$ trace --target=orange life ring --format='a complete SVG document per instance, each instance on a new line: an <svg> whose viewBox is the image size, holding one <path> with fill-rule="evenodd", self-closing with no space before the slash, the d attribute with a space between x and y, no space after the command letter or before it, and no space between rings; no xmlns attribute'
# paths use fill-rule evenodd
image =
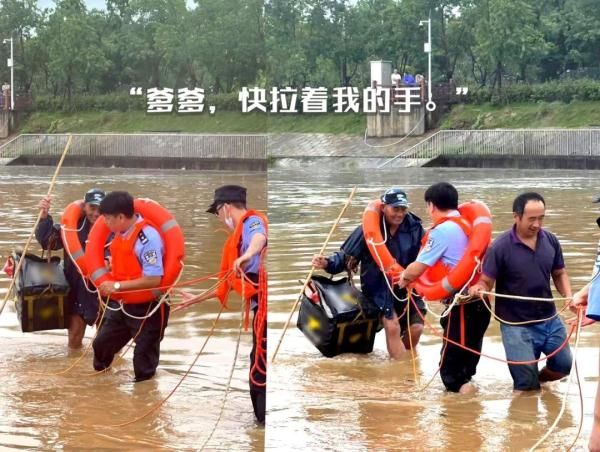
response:
<svg viewBox="0 0 600 452"><path fill-rule="evenodd" d="M382 209L383 203L378 199L370 202L365 209L363 214L362 223L363 232L366 243L372 257L382 271L392 280L400 274L404 269L393 257L389 251L384 241L381 231L381 223L383 215Z"/></svg>
<svg viewBox="0 0 600 452"><path fill-rule="evenodd" d="M87 269L85 251L80 243L78 233L79 221L85 214L83 208L84 204L84 200L78 200L71 203L65 208L61 217L61 234L63 245L68 254L75 263L82 275L86 275Z"/></svg>
<svg viewBox="0 0 600 452"><path fill-rule="evenodd" d="M159 288L132 292L116 293L121 301L127 304L142 303L157 299L176 282L182 269L185 250L183 231L169 211L153 200L147 199L134 199L134 211L139 214L160 233L164 244L163 265L164 273ZM88 277L96 287L106 281L115 281L114 277L105 266L104 250L106 241L110 233L102 215L95 223L89 235L85 254L88 266Z"/></svg>
<svg viewBox="0 0 600 452"><path fill-rule="evenodd" d="M460 205L458 209L462 218L472 227L467 248L463 257L456 266L449 271L444 267L445 271L441 274L431 267L411 285L419 295L428 300L437 300L446 299L461 289L472 276L478 264L482 259L490 243L492 235L492 221L490 211L486 205L479 201L471 201Z"/></svg>

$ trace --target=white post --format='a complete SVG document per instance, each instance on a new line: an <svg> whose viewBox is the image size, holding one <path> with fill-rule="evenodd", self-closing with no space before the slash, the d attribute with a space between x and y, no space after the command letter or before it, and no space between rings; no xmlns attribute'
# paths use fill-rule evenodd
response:
<svg viewBox="0 0 600 452"><path fill-rule="evenodd" d="M11 80L10 84L11 98L11 102L10 109L14 111L14 65L13 44L13 40L12 35L11 33L11 38L5 39L4 38L3 43L11 42L10 43L10 54L9 65L8 65L11 69Z"/></svg>
<svg viewBox="0 0 600 452"><path fill-rule="evenodd" d="M432 94L431 88L432 84L431 74L432 60L432 50L431 27L431 12L429 12L428 21L428 42L429 46L428 51L428 102L431 102Z"/></svg>
<svg viewBox="0 0 600 452"><path fill-rule="evenodd" d="M428 101L425 108L429 111L434 111L436 107L436 103L432 101L432 82L431 78L432 76L431 72L432 64L432 53L431 30L431 10L429 13L428 20L424 20L420 21L419 26L426 22L428 26L428 42L426 42L424 46L424 50L428 55L428 78L427 82L428 90Z"/></svg>

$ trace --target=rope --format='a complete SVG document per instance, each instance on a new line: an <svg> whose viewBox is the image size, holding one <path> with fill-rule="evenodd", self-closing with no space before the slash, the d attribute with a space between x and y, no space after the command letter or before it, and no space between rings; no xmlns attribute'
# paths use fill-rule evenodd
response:
<svg viewBox="0 0 600 452"><path fill-rule="evenodd" d="M573 363L574 364L577 384L578 384L578 390L580 406L580 419L578 428L577 433L573 441L567 450L570 451L575 445L580 435L583 426L584 410L583 403L584 405L582 390L581 383L578 370L577 362L575 359Z"/></svg>
<svg viewBox="0 0 600 452"><path fill-rule="evenodd" d="M65 374L71 371L87 354L92 346L93 343L99 332L99 327L94 334L91 340L85 348L81 356L76 359L72 365L61 371L55 372L43 372L31 371L30 373L35 375L56 376ZM100 316L100 309L98 312L96 318L96 322L100 318L99 322L101 323L104 317L105 312L104 308L102 311L102 315Z"/></svg>
<svg viewBox="0 0 600 452"><path fill-rule="evenodd" d="M511 322L500 318L491 308L485 301L482 301L494 319L501 323L514 326L525 325L544 322L551 320L557 317L569 307L566 303L560 310L559 310L553 315L547 318L516 322Z"/></svg>
<svg viewBox="0 0 600 452"><path fill-rule="evenodd" d="M445 341L461 348L465 350L476 354L480 356L495 360L506 364L521 365L535 364L547 360L558 353L568 344L569 340L576 328L576 325L572 326L564 342L555 350L547 355L536 360L522 361L511 361L489 355L483 353L463 345L437 332L435 328L427 321L421 312L417 308L417 312L427 326L432 330L433 334L441 338ZM413 298L412 302L416 305L416 303Z"/></svg>
<svg viewBox="0 0 600 452"><path fill-rule="evenodd" d="M216 283L211 286L207 289L201 294L195 297L190 300L177 303L178 302L171 302L170 304L171 306L176 305L172 312L176 312L180 310L188 308L190 306L199 302L198 299L205 295L205 294L213 292L218 286L228 278L232 271L230 270L223 275L223 277L216 281Z"/></svg>
<svg viewBox="0 0 600 452"><path fill-rule="evenodd" d="M378 262L377 262L380 270L384 275L384 279L389 291L396 300L402 303L407 302L408 298L401 299L395 294L393 289L385 272L383 263L381 258L377 250L375 242L371 239L369 239L369 244L373 245L373 249Z"/></svg>
<svg viewBox="0 0 600 452"><path fill-rule="evenodd" d="M372 148L383 148L392 146L396 145L400 143L410 136L411 133L424 121L425 117L425 115L423 115L423 116L410 131L406 135L396 142L388 144L382 145L372 145L367 143L367 137L368 127L365 131L364 136L364 140L363 140L365 145ZM402 152L401 154L398 155L402 155Z"/></svg>
<svg viewBox="0 0 600 452"><path fill-rule="evenodd" d="M499 294L495 292L484 291L480 291L481 294L486 295L497 296L503 298L508 298L517 300L534 301L550 302L561 301L568 301L573 299L573 297L551 298L533 297L522 296L503 294Z"/></svg>
<svg viewBox="0 0 600 452"><path fill-rule="evenodd" d="M304 282L303 286L292 308L285 324L280 338L270 361L274 362L286 332L291 322L291 320L296 309L315 270L315 266L312 266L310 271ZM357 186L354 186L345 204L340 212L320 250L319 254L322 255L329 241L341 219L344 213L350 204L351 201L357 190Z"/></svg>
<svg viewBox="0 0 600 452"><path fill-rule="evenodd" d="M169 287L161 297L156 305L149 313L147 312L145 316L135 316L125 311L125 303L122 301L112 300L119 304L119 308L111 308L106 302L106 308L114 312L121 311L123 312L123 314L133 319L140 320L144 320L152 316L160 309L162 304L166 303L166 299L177 284L183 273L184 267L183 262L181 262L182 267L173 285L169 286ZM147 289L141 289L144 290L149 290Z"/></svg>
<svg viewBox="0 0 600 452"><path fill-rule="evenodd" d="M24 259L33 237L36 229L40 221L42 212L40 210L22 251L21 256L14 271L10 284L0 308L0 316L7 302L14 287L21 268L25 259ZM69 134L68 140L55 171L46 196L50 196L53 190L56 180L72 141L73 136Z"/></svg>
<svg viewBox="0 0 600 452"><path fill-rule="evenodd" d="M445 357L445 352L447 347L445 347L445 343L443 342L441 354L441 358L439 363L438 368L431 378L430 379L422 388L418 389L417 388L417 392L422 392L426 390L433 382L438 374L440 372L444 357ZM410 289L408 292L409 303L412 303L412 292ZM451 319L451 315L448 320L448 329ZM424 304L427 306L427 303Z"/></svg>
<svg viewBox="0 0 600 452"><path fill-rule="evenodd" d="M412 341L412 336L410 326L411 328L410 319L410 303L407 303L406 317L407 329L411 354L411 359L415 384L419 384L419 382L416 367L416 358Z"/></svg>
<svg viewBox="0 0 600 452"><path fill-rule="evenodd" d="M268 304L268 293L267 274L264 268L264 261L266 258L267 248L265 247L261 253L261 265L259 273L258 305L253 324L253 332L256 344L255 350L254 361L251 365L249 376L250 382L259 387L266 387L266 378L264 383L255 381L253 374L256 372L266 377L267 370L267 347L265 331L267 326Z"/></svg>
<svg viewBox="0 0 600 452"><path fill-rule="evenodd" d="M238 336L232 365L230 371L225 391L217 419L210 433L199 450L203 451L212 438L222 417L226 401L231 387L231 383L238 356L242 333L247 302L245 295L245 286L243 283L241 288L242 292L241 297L242 295L241 315L240 324L238 332Z"/></svg>
<svg viewBox="0 0 600 452"><path fill-rule="evenodd" d="M125 357L126 353L131 349L137 338L141 332L145 323L146 319L143 319L135 335L130 339L126 345L125 350L120 353L107 368L97 371L82 374L85 376L95 376L106 373ZM106 303L103 303L101 298L99 296L99 301L102 305L105 311L108 306L108 298ZM147 313L150 311L150 303L146 312ZM98 325L98 332L100 331L101 325Z"/></svg>
<svg viewBox="0 0 600 452"><path fill-rule="evenodd" d="M184 380L189 374L207 345L208 341L213 335L216 325L219 320L224 308L222 305L208 335L199 351L189 367L179 381L166 397L160 402L147 411L142 415L129 421L120 424L108 425L111 427L123 427L134 423L147 417L159 409L175 392Z"/></svg>
<svg viewBox="0 0 600 452"><path fill-rule="evenodd" d="M563 397L562 405L558 415L555 420L544 436L533 445L529 450L529 452L532 452L544 442L548 438L555 428L563 415L566 407L566 403L568 396L572 378L574 372L570 372L567 383L567 388ZM583 311L579 309L577 320L577 327L575 344L575 348L573 356L573 364L577 370L576 359L579 344L581 324L582 317ZM577 435L579 437L579 431ZM576 369L576 373L578 373Z"/></svg>

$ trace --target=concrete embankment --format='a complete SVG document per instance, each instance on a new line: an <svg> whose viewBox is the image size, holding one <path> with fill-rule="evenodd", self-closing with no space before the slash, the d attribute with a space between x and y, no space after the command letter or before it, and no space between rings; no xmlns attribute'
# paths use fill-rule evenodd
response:
<svg viewBox="0 0 600 452"><path fill-rule="evenodd" d="M600 156L537 156L534 158L531 156L517 156L519 155L505 156L500 155L492 156L480 156L476 155L470 156L461 155L457 156L444 155L433 159L424 164L425 167L456 167L479 168L503 168L526 169L569 169L596 170L600 169Z"/></svg>
<svg viewBox="0 0 600 452"><path fill-rule="evenodd" d="M64 166L77 167L119 168L164 169L209 170L243 171L262 172L267 171L267 159L260 159L196 158L152 157L93 157L76 155L65 158ZM5 165L28 165L55 166L61 157L55 156L36 156L26 155L12 159L6 159Z"/></svg>

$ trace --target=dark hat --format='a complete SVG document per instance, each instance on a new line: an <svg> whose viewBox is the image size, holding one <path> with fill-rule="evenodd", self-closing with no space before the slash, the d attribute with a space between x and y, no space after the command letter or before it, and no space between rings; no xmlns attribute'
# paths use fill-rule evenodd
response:
<svg viewBox="0 0 600 452"><path fill-rule="evenodd" d="M226 185L220 187L215 190L213 203L209 207L206 212L214 214L218 213L217 212L217 208L220 204L236 202L246 203L246 188L241 186L233 185Z"/></svg>
<svg viewBox="0 0 600 452"><path fill-rule="evenodd" d="M399 188L390 188L381 196L381 200L384 204L389 205L393 207L409 207L407 196L405 192Z"/></svg>
<svg viewBox="0 0 600 452"><path fill-rule="evenodd" d="M105 192L101 190L96 188L92 188L85 194L84 201L86 203L99 206L102 201L105 197Z"/></svg>
<svg viewBox="0 0 600 452"><path fill-rule="evenodd" d="M597 196L597 198L596 196L592 202L593 203L600 203L600 196Z"/></svg>

